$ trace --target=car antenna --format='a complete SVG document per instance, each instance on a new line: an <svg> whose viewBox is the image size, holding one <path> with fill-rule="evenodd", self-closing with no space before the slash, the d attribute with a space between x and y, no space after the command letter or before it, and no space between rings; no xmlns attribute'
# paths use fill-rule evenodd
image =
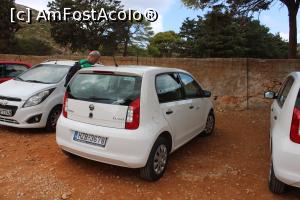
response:
<svg viewBox="0 0 300 200"><path fill-rule="evenodd" d="M119 66L116 61L115 56L113 54L113 58L115 66L115 67L119 67Z"/></svg>

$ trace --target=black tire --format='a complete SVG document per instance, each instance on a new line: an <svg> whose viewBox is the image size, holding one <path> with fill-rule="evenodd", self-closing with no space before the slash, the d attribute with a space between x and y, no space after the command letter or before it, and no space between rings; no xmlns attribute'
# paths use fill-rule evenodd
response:
<svg viewBox="0 0 300 200"><path fill-rule="evenodd" d="M208 115L205 129L202 133L200 133L201 138L202 137L206 137L212 135L214 131L215 125L215 117L214 112L215 111L211 110Z"/></svg>
<svg viewBox="0 0 300 200"><path fill-rule="evenodd" d="M140 169L140 177L148 181L156 181L160 179L163 175L166 169L168 161L168 158L171 146L168 140L162 137L159 137L153 146L148 159L147 163L145 167ZM165 162L161 162L155 159L160 154L158 153L162 151L164 156L166 152L166 157L161 156L163 161ZM154 165L158 165L157 166L156 170ZM160 167L162 163L163 169Z"/></svg>
<svg viewBox="0 0 300 200"><path fill-rule="evenodd" d="M62 111L62 106L59 105L59 106L54 107L51 111L48 117L45 129L46 129L47 132L54 132L56 129L56 124L59 117Z"/></svg>
<svg viewBox="0 0 300 200"><path fill-rule="evenodd" d="M73 159L78 158L78 156L69 152L66 151L62 149L60 150L67 156Z"/></svg>
<svg viewBox="0 0 300 200"><path fill-rule="evenodd" d="M286 190L287 185L276 178L274 171L272 160L270 165L269 182L269 188L272 193L279 194L283 194Z"/></svg>

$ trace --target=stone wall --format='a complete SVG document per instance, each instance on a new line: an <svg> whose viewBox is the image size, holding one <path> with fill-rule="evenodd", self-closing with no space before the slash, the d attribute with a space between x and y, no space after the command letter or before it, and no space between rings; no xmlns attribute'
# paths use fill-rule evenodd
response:
<svg viewBox="0 0 300 200"><path fill-rule="evenodd" d="M216 106L219 110L229 109L240 110L249 108L250 109L255 109L266 108L270 105L270 101L263 99L263 92L269 90L277 90L284 79L290 72L300 70L300 60L273 60L251 59L233 59L229 58L223 59L198 59L176 58L156 58L116 57L116 60L119 65L136 65L159 66L180 68L186 70L194 75L200 82L204 89L211 90L213 93L213 99ZM82 56L29 56L5 55L0 55L0 60L18 60L35 64L51 59L67 59L78 60L82 58ZM102 57L102 63L106 65L114 65L113 57Z"/></svg>

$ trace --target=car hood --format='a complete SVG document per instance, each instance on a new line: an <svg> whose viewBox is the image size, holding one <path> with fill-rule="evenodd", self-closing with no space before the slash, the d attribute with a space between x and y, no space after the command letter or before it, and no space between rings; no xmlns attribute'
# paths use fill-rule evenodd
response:
<svg viewBox="0 0 300 200"><path fill-rule="evenodd" d="M48 84L34 83L19 81L14 80L10 80L1 84L0 85L0 96L18 98L20 98L25 101L26 100L37 93L44 90L53 88L57 85L55 84Z"/></svg>

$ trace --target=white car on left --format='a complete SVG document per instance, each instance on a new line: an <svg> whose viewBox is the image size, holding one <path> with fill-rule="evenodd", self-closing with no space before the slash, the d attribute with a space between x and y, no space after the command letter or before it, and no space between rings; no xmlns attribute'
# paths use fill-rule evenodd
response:
<svg viewBox="0 0 300 200"><path fill-rule="evenodd" d="M47 131L54 131L56 126L57 119L59 118L62 108L63 98L65 91L64 85L66 76L69 70L75 63L75 61L52 61L39 64L15 78L0 85L0 125L1 125L19 128L46 128Z"/></svg>

